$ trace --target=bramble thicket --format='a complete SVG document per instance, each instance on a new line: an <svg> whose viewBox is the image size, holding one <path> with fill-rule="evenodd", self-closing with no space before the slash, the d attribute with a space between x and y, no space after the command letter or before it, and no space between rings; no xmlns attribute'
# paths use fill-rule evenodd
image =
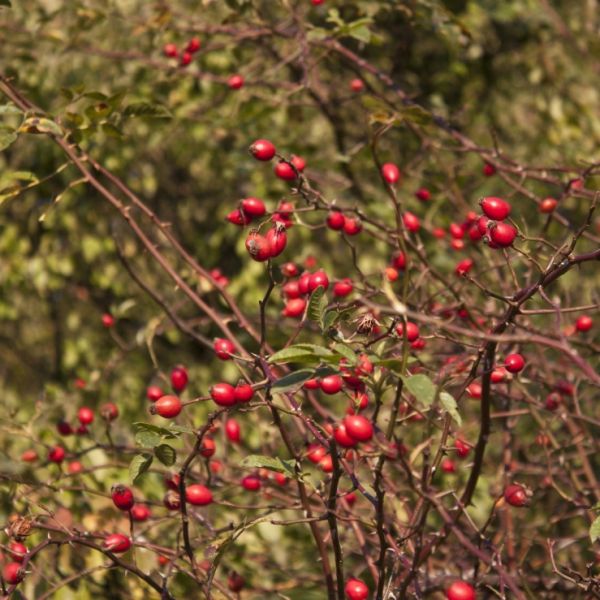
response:
<svg viewBox="0 0 600 600"><path fill-rule="evenodd" d="M332 600L600 599L599 321L600 199L600 8L597 0L77 0L0 0L0 314L2 597L63 600L161 598Z"/></svg>

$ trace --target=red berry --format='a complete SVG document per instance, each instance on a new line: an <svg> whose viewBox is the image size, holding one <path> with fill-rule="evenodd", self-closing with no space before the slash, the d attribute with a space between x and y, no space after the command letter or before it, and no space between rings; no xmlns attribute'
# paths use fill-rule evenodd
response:
<svg viewBox="0 0 600 600"><path fill-rule="evenodd" d="M472 382L466 389L467 393L469 394L471 398L477 399L481 399L482 395L482 385L476 382Z"/></svg>
<svg viewBox="0 0 600 600"><path fill-rule="evenodd" d="M333 230L343 230L345 222L345 218L343 214L339 211L332 210L328 214L326 221L328 227Z"/></svg>
<svg viewBox="0 0 600 600"><path fill-rule="evenodd" d="M540 202L539 207L540 212L545 213L552 213L556 208L559 202L555 199L549 197L544 199Z"/></svg>
<svg viewBox="0 0 600 600"><path fill-rule="evenodd" d="M265 205L263 201L257 198L253 197L249 197L241 200L240 204L240 208L244 215L249 216L253 218L258 218L262 216L266 213L266 209Z"/></svg>
<svg viewBox="0 0 600 600"><path fill-rule="evenodd" d="M490 377L491 383L501 383L506 379L507 373L506 369L503 367L497 367L493 369Z"/></svg>
<svg viewBox="0 0 600 600"><path fill-rule="evenodd" d="M527 493L524 487L518 484L510 484L505 488L504 493L504 498L507 503L513 506L518 507L522 507L528 504L529 498Z"/></svg>
<svg viewBox="0 0 600 600"><path fill-rule="evenodd" d="M453 582L446 591L446 596L447 600L475 600L476 597L474 588L466 582L458 580Z"/></svg>
<svg viewBox="0 0 600 600"><path fill-rule="evenodd" d="M204 506L212 503L213 499L212 493L206 486L199 484L193 484L186 487L185 494L187 503L197 506Z"/></svg>
<svg viewBox="0 0 600 600"><path fill-rule="evenodd" d="M213 348L217 357L222 360L230 360L232 355L235 350L235 346L230 340L222 338L215 338L213 344Z"/></svg>
<svg viewBox="0 0 600 600"><path fill-rule="evenodd" d="M350 83L350 87L351 91L358 93L364 90L364 83L361 79L355 78L356 79L352 79Z"/></svg>
<svg viewBox="0 0 600 600"><path fill-rule="evenodd" d="M456 470L455 463L451 459L446 457L442 460L440 464L441 468L444 473L454 473Z"/></svg>
<svg viewBox="0 0 600 600"><path fill-rule="evenodd" d="M470 453L471 447L470 445L461 439L455 439L455 447L457 451L458 457L464 458Z"/></svg>
<svg viewBox="0 0 600 600"><path fill-rule="evenodd" d="M292 155L291 158L291 163L293 164L297 171L302 172L303 172L306 167L306 162L302 157L294 155Z"/></svg>
<svg viewBox="0 0 600 600"><path fill-rule="evenodd" d="M457 239L461 239L464 237L465 233L465 229L463 226L453 222L453 223L450 224L449 228L449 232L452 238Z"/></svg>
<svg viewBox="0 0 600 600"><path fill-rule="evenodd" d="M248 236L245 243L246 248L252 259L261 262L268 260L272 255L272 250L268 239L255 231L252 231Z"/></svg>
<svg viewBox="0 0 600 600"><path fill-rule="evenodd" d="M237 90L242 88L244 84L244 77L238 74L234 74L229 77L227 83L230 89Z"/></svg>
<svg viewBox="0 0 600 600"><path fill-rule="evenodd" d="M315 378L314 378L306 380L303 385L304 389L311 390L315 390L320 388L320 383L319 379Z"/></svg>
<svg viewBox="0 0 600 600"><path fill-rule="evenodd" d="M412 322L406 322L406 337L409 342L413 342L419 337L420 333L419 326ZM404 323L399 323L396 327L396 332L398 336L403 337L404 333Z"/></svg>
<svg viewBox="0 0 600 600"><path fill-rule="evenodd" d="M521 371L525 365L525 361L522 355L515 353L506 356L505 360L505 364L506 370L512 373L517 373Z"/></svg>
<svg viewBox="0 0 600 600"><path fill-rule="evenodd" d="M346 278L333 284L333 293L335 297L344 297L352 293L353 289L353 282L348 278Z"/></svg>
<svg viewBox="0 0 600 600"><path fill-rule="evenodd" d="M240 592L243 588L245 584L245 580L242 576L235 572L233 572L228 576L227 583L228 587L230 591L235 592Z"/></svg>
<svg viewBox="0 0 600 600"><path fill-rule="evenodd" d="M106 313L102 315L102 323L104 327L109 328L113 327L115 323L115 320L113 316L108 313Z"/></svg>
<svg viewBox="0 0 600 600"><path fill-rule="evenodd" d="M329 375L321 379L319 384L322 391L328 395L332 395L337 393L341 391L343 383L342 379L339 375Z"/></svg>
<svg viewBox="0 0 600 600"><path fill-rule="evenodd" d="M217 383L210 388L210 396L217 405L224 406L230 406L234 405L236 401L235 396L235 389L230 383Z"/></svg>
<svg viewBox="0 0 600 600"><path fill-rule="evenodd" d="M177 392L182 392L188 384L188 374L186 368L181 366L176 366L171 372L171 376L170 376L172 388Z"/></svg>
<svg viewBox="0 0 600 600"><path fill-rule="evenodd" d="M545 398L545 408L548 410L553 411L557 409L560 405L562 401L562 398L558 392L552 392Z"/></svg>
<svg viewBox="0 0 600 600"><path fill-rule="evenodd" d="M216 451L216 445L213 439L208 437L204 437L202 441L202 445L200 449L200 454L205 457L208 458L214 455Z"/></svg>
<svg viewBox="0 0 600 600"><path fill-rule="evenodd" d="M16 541L11 541L9 545L9 552L10 556L15 562L22 563L26 556L27 556L28 550L26 546L20 542Z"/></svg>
<svg viewBox="0 0 600 600"><path fill-rule="evenodd" d="M118 418L119 414L119 408L113 403L109 402L104 404L100 407L100 414L102 418L108 422L112 421Z"/></svg>
<svg viewBox="0 0 600 600"><path fill-rule="evenodd" d="M330 454L325 454L321 459L318 464L322 471L326 473L331 473L333 470L333 460Z"/></svg>
<svg viewBox="0 0 600 600"><path fill-rule="evenodd" d="M351 415L346 417L343 421L348 435L358 441L361 442L369 441L373 435L373 427L370 421L362 415Z"/></svg>
<svg viewBox="0 0 600 600"><path fill-rule="evenodd" d="M242 227L250 223L252 219L250 215L244 214L240 209L236 209L227 214L226 219L231 223Z"/></svg>
<svg viewBox="0 0 600 600"><path fill-rule="evenodd" d="M189 41L186 47L186 51L190 53L194 53L198 51L199 50L201 46L201 42L199 38L195 37L194 37L189 40Z"/></svg>
<svg viewBox="0 0 600 600"><path fill-rule="evenodd" d="M369 590L365 583L362 581L354 578L350 578L347 582L345 586L345 595L348 600L366 600L369 594Z"/></svg>
<svg viewBox="0 0 600 600"><path fill-rule="evenodd" d="M282 273L284 277L293 277L297 276L299 272L298 268L294 263L290 262L283 264L280 268Z"/></svg>
<svg viewBox="0 0 600 600"><path fill-rule="evenodd" d="M120 510L130 510L133 505L135 501L133 497L133 493L129 487L120 484L118 485L113 485L111 492L111 496L115 506Z"/></svg>
<svg viewBox="0 0 600 600"><path fill-rule="evenodd" d="M152 402L156 402L159 399L165 395L163 390L158 386L153 386L148 387L146 391L147 398Z"/></svg>
<svg viewBox="0 0 600 600"><path fill-rule="evenodd" d="M288 181L294 181L297 177L296 173L293 167L287 162L280 160L275 166L274 171L276 176L281 179Z"/></svg>
<svg viewBox="0 0 600 600"><path fill-rule="evenodd" d="M576 321L575 327L578 332L586 332L591 329L593 325L593 321L591 317L587 315L581 315Z"/></svg>
<svg viewBox="0 0 600 600"><path fill-rule="evenodd" d="M511 211L511 205L503 199L496 197L484 197L480 203L481 207L486 216L497 221L501 221L508 217Z"/></svg>
<svg viewBox="0 0 600 600"><path fill-rule="evenodd" d="M361 220L357 217L345 217L344 223L343 230L346 235L353 236L359 234L362 230L362 224Z"/></svg>
<svg viewBox="0 0 600 600"><path fill-rule="evenodd" d="M116 553L123 553L127 551L131 546L131 540L126 535L115 533L117 534L112 534L106 537L104 541L104 547L111 552Z"/></svg>
<svg viewBox="0 0 600 600"><path fill-rule="evenodd" d="M70 474L78 474L82 472L83 470L83 465L78 461L72 461L68 463L67 469Z"/></svg>
<svg viewBox="0 0 600 600"><path fill-rule="evenodd" d="M396 183L400 180L401 174L399 168L395 164L391 163L384 163L381 168L381 174L384 179L388 184L392 185Z"/></svg>
<svg viewBox="0 0 600 600"><path fill-rule="evenodd" d="M431 196L431 195L430 191L426 188L422 187L416 191L415 196L420 200L425 202L430 200Z"/></svg>
<svg viewBox="0 0 600 600"><path fill-rule="evenodd" d="M183 53L180 60L180 65L182 66L186 66L190 64L193 58L193 57L192 53L188 52L183 52Z"/></svg>
<svg viewBox="0 0 600 600"><path fill-rule="evenodd" d="M470 272L475 262L471 259L465 259L460 261L455 268L455 273L460 276L463 276Z"/></svg>
<svg viewBox="0 0 600 600"><path fill-rule="evenodd" d="M234 389L234 394L236 402L241 403L245 403L250 401L254 395L254 391L251 385L247 383L241 382L236 385Z"/></svg>
<svg viewBox="0 0 600 600"><path fill-rule="evenodd" d="M329 286L329 280L327 275L324 271L320 270L311 275L308 282L308 289L310 293L314 292L318 287L323 287L326 291Z"/></svg>
<svg viewBox="0 0 600 600"><path fill-rule="evenodd" d="M253 157L259 160L264 161L268 161L272 159L276 152L276 148L270 141L263 139L258 139L250 146L249 150Z"/></svg>
<svg viewBox="0 0 600 600"><path fill-rule="evenodd" d="M496 172L496 168L491 164L487 163L486 162L483 168L483 174L487 177L493 176Z"/></svg>
<svg viewBox="0 0 600 600"><path fill-rule="evenodd" d="M88 407L81 407L78 412L78 419L82 425L87 425L91 424L94 420L95 416L93 410Z"/></svg>
<svg viewBox="0 0 600 600"><path fill-rule="evenodd" d="M36 451L32 449L28 449L23 452L21 456L21 460L24 462L34 462L38 460L38 455Z"/></svg>
<svg viewBox="0 0 600 600"><path fill-rule="evenodd" d="M164 45L163 50L164 55L170 58L172 58L177 57L178 53L178 50L176 45L172 43L168 43Z"/></svg>
<svg viewBox="0 0 600 600"><path fill-rule="evenodd" d="M446 232L443 228L439 227L436 227L431 231L435 238L442 239L446 236Z"/></svg>
<svg viewBox="0 0 600 600"><path fill-rule="evenodd" d="M296 280L292 280L285 283L282 287L282 292L284 296L288 299L295 299L300 298L301 295L299 287L299 282Z"/></svg>
<svg viewBox="0 0 600 600"><path fill-rule="evenodd" d="M241 482L242 487L248 491L258 491L261 487L261 482L259 477L255 475L248 475L243 478Z"/></svg>
<svg viewBox="0 0 600 600"><path fill-rule="evenodd" d="M307 458L314 464L318 464L321 460L327 453L326 448L318 444L311 444L308 448L307 454Z"/></svg>
<svg viewBox="0 0 600 600"><path fill-rule="evenodd" d="M64 460L66 453L63 447L57 445L53 447L49 450L48 456L48 460L55 463L59 464Z"/></svg>
<svg viewBox="0 0 600 600"><path fill-rule="evenodd" d="M473 223L470 227L468 231L469 238L474 242L478 241L483 237L483 233L481 233L477 224L478 223Z"/></svg>
<svg viewBox="0 0 600 600"><path fill-rule="evenodd" d="M342 422L335 427L334 432L334 438L337 444L345 448L354 447L358 443L356 439L348 435L345 424Z"/></svg>
<svg viewBox="0 0 600 600"><path fill-rule="evenodd" d="M288 300L283 311L282 312L283 316L290 317L298 317L302 316L306 307L306 300L302 298L297 298Z"/></svg>
<svg viewBox="0 0 600 600"><path fill-rule="evenodd" d="M23 580L25 574L24 570L22 570L20 562L12 562L5 565L3 569L3 577L6 582L11 585L15 585L19 583Z"/></svg>
<svg viewBox="0 0 600 600"><path fill-rule="evenodd" d="M143 522L149 519L151 515L150 509L147 505L143 504L135 504L131 510L131 516L134 521L139 522Z"/></svg>
<svg viewBox="0 0 600 600"><path fill-rule="evenodd" d="M510 224L501 222L497 222L490 226L489 232L491 241L492 243L499 247L507 247L512 244L517 234L517 229Z"/></svg>
<svg viewBox="0 0 600 600"><path fill-rule="evenodd" d="M402 270L406 269L406 256L404 252L398 251L392 258L392 264L395 269Z"/></svg>
<svg viewBox="0 0 600 600"><path fill-rule="evenodd" d="M111 490L111 495L113 502L118 509L125 511L129 511L133 507L134 503L134 498L132 490L124 485L119 484L113 486Z"/></svg>
<svg viewBox="0 0 600 600"><path fill-rule="evenodd" d="M420 230L420 222L418 217L412 213L407 211L402 217L404 225L408 231L415 233Z"/></svg>
<svg viewBox="0 0 600 600"><path fill-rule="evenodd" d="M175 417L180 414L182 407L181 401L177 396L171 395L164 395L151 406L151 413L156 414L166 419L170 419Z"/></svg>
<svg viewBox="0 0 600 600"><path fill-rule="evenodd" d="M236 419L231 418L226 421L225 426L225 432L228 439L233 443L239 443L241 439L241 429L239 424Z"/></svg>
<svg viewBox="0 0 600 600"><path fill-rule="evenodd" d="M278 224L269 230L265 236L270 248L270 257L273 258L279 256L285 248L287 244L287 236L284 225Z"/></svg>
<svg viewBox="0 0 600 600"><path fill-rule="evenodd" d="M477 227L482 236L488 233L488 229L490 224L491 224L489 219L485 216L480 216L477 221L476 224Z"/></svg>

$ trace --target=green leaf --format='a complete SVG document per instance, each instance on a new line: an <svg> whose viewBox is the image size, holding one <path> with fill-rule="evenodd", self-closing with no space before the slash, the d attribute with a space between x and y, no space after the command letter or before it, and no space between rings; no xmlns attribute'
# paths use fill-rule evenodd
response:
<svg viewBox="0 0 600 600"><path fill-rule="evenodd" d="M4 150L12 144L17 138L17 134L13 132L4 131L0 131L0 151Z"/></svg>
<svg viewBox="0 0 600 600"><path fill-rule="evenodd" d="M354 351L346 345L340 343L336 343L333 347L334 351L346 358L350 365L354 365L357 361L357 357Z"/></svg>
<svg viewBox="0 0 600 600"><path fill-rule="evenodd" d="M318 323L323 331L324 327L324 315L328 302L325 293L325 288L321 286L316 289L312 294L308 305L307 314L309 319Z"/></svg>
<svg viewBox="0 0 600 600"><path fill-rule="evenodd" d="M290 346L279 351L270 356L268 360L269 363L275 363L279 364L312 358L317 359L313 350L298 346Z"/></svg>
<svg viewBox="0 0 600 600"><path fill-rule="evenodd" d="M447 411L457 424L458 426L462 426L462 419L458 411L457 403L452 395L445 391L440 392L440 401L445 410Z"/></svg>
<svg viewBox="0 0 600 600"><path fill-rule="evenodd" d="M280 458L261 455L249 455L241 461L240 466L244 468L262 468L286 474L291 477L295 477L294 462L293 460L284 460Z"/></svg>
<svg viewBox="0 0 600 600"><path fill-rule="evenodd" d="M589 532L590 538L592 542L593 543L600 538L600 517L596 517L594 521L592 523L590 527Z"/></svg>
<svg viewBox="0 0 600 600"><path fill-rule="evenodd" d="M281 378L272 384L272 389L274 392L281 393L297 388L303 384L306 381L314 376L315 371L311 369L306 369L293 372Z"/></svg>
<svg viewBox="0 0 600 600"><path fill-rule="evenodd" d="M151 454L143 453L144 454L135 455L132 460L129 466L129 476L132 483L137 483L139 479L150 467L153 461L153 457Z"/></svg>
<svg viewBox="0 0 600 600"><path fill-rule="evenodd" d="M137 102L139 103L134 103L127 106L124 111L124 115L130 117L168 118L172 118L172 114L165 105L157 104L153 104L145 102Z"/></svg>
<svg viewBox="0 0 600 600"><path fill-rule="evenodd" d="M147 448L154 448L161 442L163 438L173 439L179 436L172 430L146 423L141 422L132 423L135 436L135 441L137 445Z"/></svg>
<svg viewBox="0 0 600 600"><path fill-rule="evenodd" d="M187 434L191 434L195 433L193 429L189 427L181 426L173 423L169 425L169 431L180 434L183 433Z"/></svg>
<svg viewBox="0 0 600 600"><path fill-rule="evenodd" d="M405 376L401 376L405 385L408 390L415 398L426 406L430 406L435 398L436 392L436 386L427 375L422 374L418 374L409 377Z"/></svg>
<svg viewBox="0 0 600 600"><path fill-rule="evenodd" d="M167 466L171 466L175 463L176 459L176 452L174 448L167 444L161 444L154 448L155 455L161 463Z"/></svg>
<svg viewBox="0 0 600 600"><path fill-rule="evenodd" d="M346 28L345 33L351 37L365 43L369 43L371 40L371 32L367 26L363 24L359 23L360 24L353 24Z"/></svg>

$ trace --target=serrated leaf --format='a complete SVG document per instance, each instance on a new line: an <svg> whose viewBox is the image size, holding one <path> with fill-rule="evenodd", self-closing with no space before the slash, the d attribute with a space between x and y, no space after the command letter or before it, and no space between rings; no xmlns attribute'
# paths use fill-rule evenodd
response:
<svg viewBox="0 0 600 600"><path fill-rule="evenodd" d="M431 405L436 396L436 386L427 375L421 374L409 376L402 376L404 384L409 392L420 402L427 406Z"/></svg>
<svg viewBox="0 0 600 600"><path fill-rule="evenodd" d="M147 423L139 422L135 422L133 426L136 444L146 448L153 448L159 444L163 438L173 439L179 436L175 431Z"/></svg>
<svg viewBox="0 0 600 600"><path fill-rule="evenodd" d="M0 151L4 150L12 144L18 137L16 133L12 132L6 132L0 131Z"/></svg>
<svg viewBox="0 0 600 600"><path fill-rule="evenodd" d="M171 466L175 463L176 459L176 452L174 448L167 444L161 444L154 448L155 455L162 464L166 466Z"/></svg>
<svg viewBox="0 0 600 600"><path fill-rule="evenodd" d="M128 105L124 110L124 115L130 117L168 118L172 118L172 115L168 108L160 104L153 104L145 102L139 102Z"/></svg>
<svg viewBox="0 0 600 600"><path fill-rule="evenodd" d="M286 375L273 383L272 388L273 392L282 393L297 388L303 384L306 381L314 376L315 371L306 369L297 371L296 371Z"/></svg>
<svg viewBox="0 0 600 600"><path fill-rule="evenodd" d="M589 533L592 544L593 543L600 538L600 517L596 517L594 521L592 523L589 530Z"/></svg>
<svg viewBox="0 0 600 600"><path fill-rule="evenodd" d="M132 460L129 466L129 476L132 483L135 484L139 479L150 467L153 461L153 457L151 454L143 453L144 454L135 455Z"/></svg>
<svg viewBox="0 0 600 600"><path fill-rule="evenodd" d="M261 455L249 455L241 461L240 466L244 468L264 468L285 474L291 477L295 477L294 462L293 460L284 460L280 458Z"/></svg>
<svg viewBox="0 0 600 600"><path fill-rule="evenodd" d="M457 403L452 395L445 391L442 391L439 396L441 404L454 420L458 426L462 426L462 419L458 411Z"/></svg>
<svg viewBox="0 0 600 600"><path fill-rule="evenodd" d="M333 350L345 358L351 364L349 365L354 365L357 361L357 357L355 352L345 344L337 343L333 346Z"/></svg>
<svg viewBox="0 0 600 600"><path fill-rule="evenodd" d="M318 323L323 331L324 327L324 323L323 319L328 303L324 287L320 286L312 293L309 301L307 311L307 315L309 319Z"/></svg>

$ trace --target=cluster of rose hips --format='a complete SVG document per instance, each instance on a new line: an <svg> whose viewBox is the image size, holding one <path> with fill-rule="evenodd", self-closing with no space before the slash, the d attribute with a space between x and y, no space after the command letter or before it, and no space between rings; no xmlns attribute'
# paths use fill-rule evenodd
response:
<svg viewBox="0 0 600 600"><path fill-rule="evenodd" d="M172 43L168 43L164 45L163 50L164 55L169 58L179 58L179 62L181 66L187 66L192 62L194 54L195 54L200 50L201 42L199 38L193 36L187 43L187 44L181 52L181 54L176 44Z"/></svg>

